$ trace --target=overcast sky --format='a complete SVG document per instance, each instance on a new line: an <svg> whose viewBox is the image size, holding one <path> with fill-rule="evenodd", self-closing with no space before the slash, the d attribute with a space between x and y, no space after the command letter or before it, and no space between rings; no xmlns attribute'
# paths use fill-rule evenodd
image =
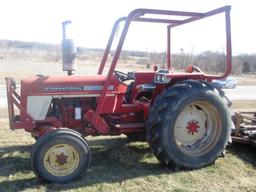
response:
<svg viewBox="0 0 256 192"><path fill-rule="evenodd" d="M190 0L98 0L26 0L1 0L0 21L1 28L0 33L0 39L20 40L29 41L36 41L50 43L60 43L61 39L61 22L70 18L74 23L70 27L73 31L72 36L76 41L77 45L92 48L105 48L106 43L113 24L116 19L122 16L126 16L132 10L138 8L152 8L159 9L204 12L227 5L232 5L231 15L232 23L232 41L234 54L243 53L255 53L256 47L256 26L255 22L256 16L256 1L250 0ZM211 20L177 30L174 34L174 49L176 52L182 49L188 52L198 52L209 49L213 50L224 51L224 16L215 18L217 20ZM147 51L160 51L165 49L165 27L157 25L153 27L146 25L141 25L135 24L132 29L125 44L125 48L130 49L135 49Z"/></svg>

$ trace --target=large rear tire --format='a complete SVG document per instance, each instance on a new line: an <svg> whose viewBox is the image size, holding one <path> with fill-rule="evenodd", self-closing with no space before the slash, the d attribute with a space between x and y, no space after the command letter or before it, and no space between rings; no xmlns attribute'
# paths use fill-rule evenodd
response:
<svg viewBox="0 0 256 192"><path fill-rule="evenodd" d="M147 125L147 139L150 147L156 157L164 164L171 166L186 168L200 168L213 163L224 151L230 135L230 116L228 108L218 90L217 90L211 85L205 82L199 81L188 80L171 87L158 96L150 110Z"/></svg>
<svg viewBox="0 0 256 192"><path fill-rule="evenodd" d="M31 154L31 165L34 172L38 177L40 181L47 182L54 182L61 183L68 182L84 175L90 165L91 159L91 152L89 146L86 141L79 133L72 130L66 129L57 129L39 138L36 143L33 147Z"/></svg>

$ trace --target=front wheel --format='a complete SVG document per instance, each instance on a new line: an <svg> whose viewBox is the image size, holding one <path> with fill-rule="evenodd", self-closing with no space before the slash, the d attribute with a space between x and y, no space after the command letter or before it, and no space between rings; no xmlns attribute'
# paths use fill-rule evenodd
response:
<svg viewBox="0 0 256 192"><path fill-rule="evenodd" d="M228 109L218 91L212 86L206 82L192 81L185 81L170 88L157 97L155 102L150 111L147 126L147 137L150 147L157 158L162 162L168 165L172 165L176 167L191 168L199 168L213 163L221 154L224 150L229 138L230 132L230 117Z"/></svg>
<svg viewBox="0 0 256 192"><path fill-rule="evenodd" d="M64 129L57 129L39 138L36 143L33 147L31 155L31 163L34 173L38 176L41 181L48 182L54 182L61 183L68 182L72 180L85 174L90 164L91 158L91 152L89 146L84 138L78 133L72 130Z"/></svg>

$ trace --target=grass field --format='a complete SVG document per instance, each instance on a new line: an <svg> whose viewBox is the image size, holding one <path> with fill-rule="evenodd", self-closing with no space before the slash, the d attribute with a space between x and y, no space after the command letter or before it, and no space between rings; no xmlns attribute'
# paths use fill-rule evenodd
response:
<svg viewBox="0 0 256 192"><path fill-rule="evenodd" d="M249 146L235 145L227 149L226 158L220 158L212 165L198 170L186 171L182 170L176 171L161 166L156 159L151 153L146 142L133 142L129 143L125 136L111 137L87 137L93 152L92 157L92 164L87 176L73 182L66 184L41 184L31 170L29 157L31 148L35 141L29 134L21 130L10 131L8 125L6 110L1 109L0 126L0 192L11 191L132 191L174 191L178 192L187 191L256 191L256 156L255 149ZM256 102L244 101L244 102L234 102L234 109L252 109L256 109Z"/></svg>

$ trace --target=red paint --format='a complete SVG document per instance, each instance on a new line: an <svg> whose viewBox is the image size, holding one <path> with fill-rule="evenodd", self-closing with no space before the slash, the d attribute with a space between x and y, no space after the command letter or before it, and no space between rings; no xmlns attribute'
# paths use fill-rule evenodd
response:
<svg viewBox="0 0 256 192"><path fill-rule="evenodd" d="M68 162L67 161L68 156L66 156L63 152L59 155L56 155L56 163L60 164L58 165L62 165Z"/></svg>
<svg viewBox="0 0 256 192"><path fill-rule="evenodd" d="M33 136L38 137L44 136L46 134L56 129L56 127L47 126L44 126L40 127L37 129L38 130L33 132Z"/></svg>
<svg viewBox="0 0 256 192"><path fill-rule="evenodd" d="M193 135L196 133L198 133L198 129L200 128L199 123L199 122L195 120L190 120L192 121L188 122L186 129L187 129L188 134Z"/></svg>

